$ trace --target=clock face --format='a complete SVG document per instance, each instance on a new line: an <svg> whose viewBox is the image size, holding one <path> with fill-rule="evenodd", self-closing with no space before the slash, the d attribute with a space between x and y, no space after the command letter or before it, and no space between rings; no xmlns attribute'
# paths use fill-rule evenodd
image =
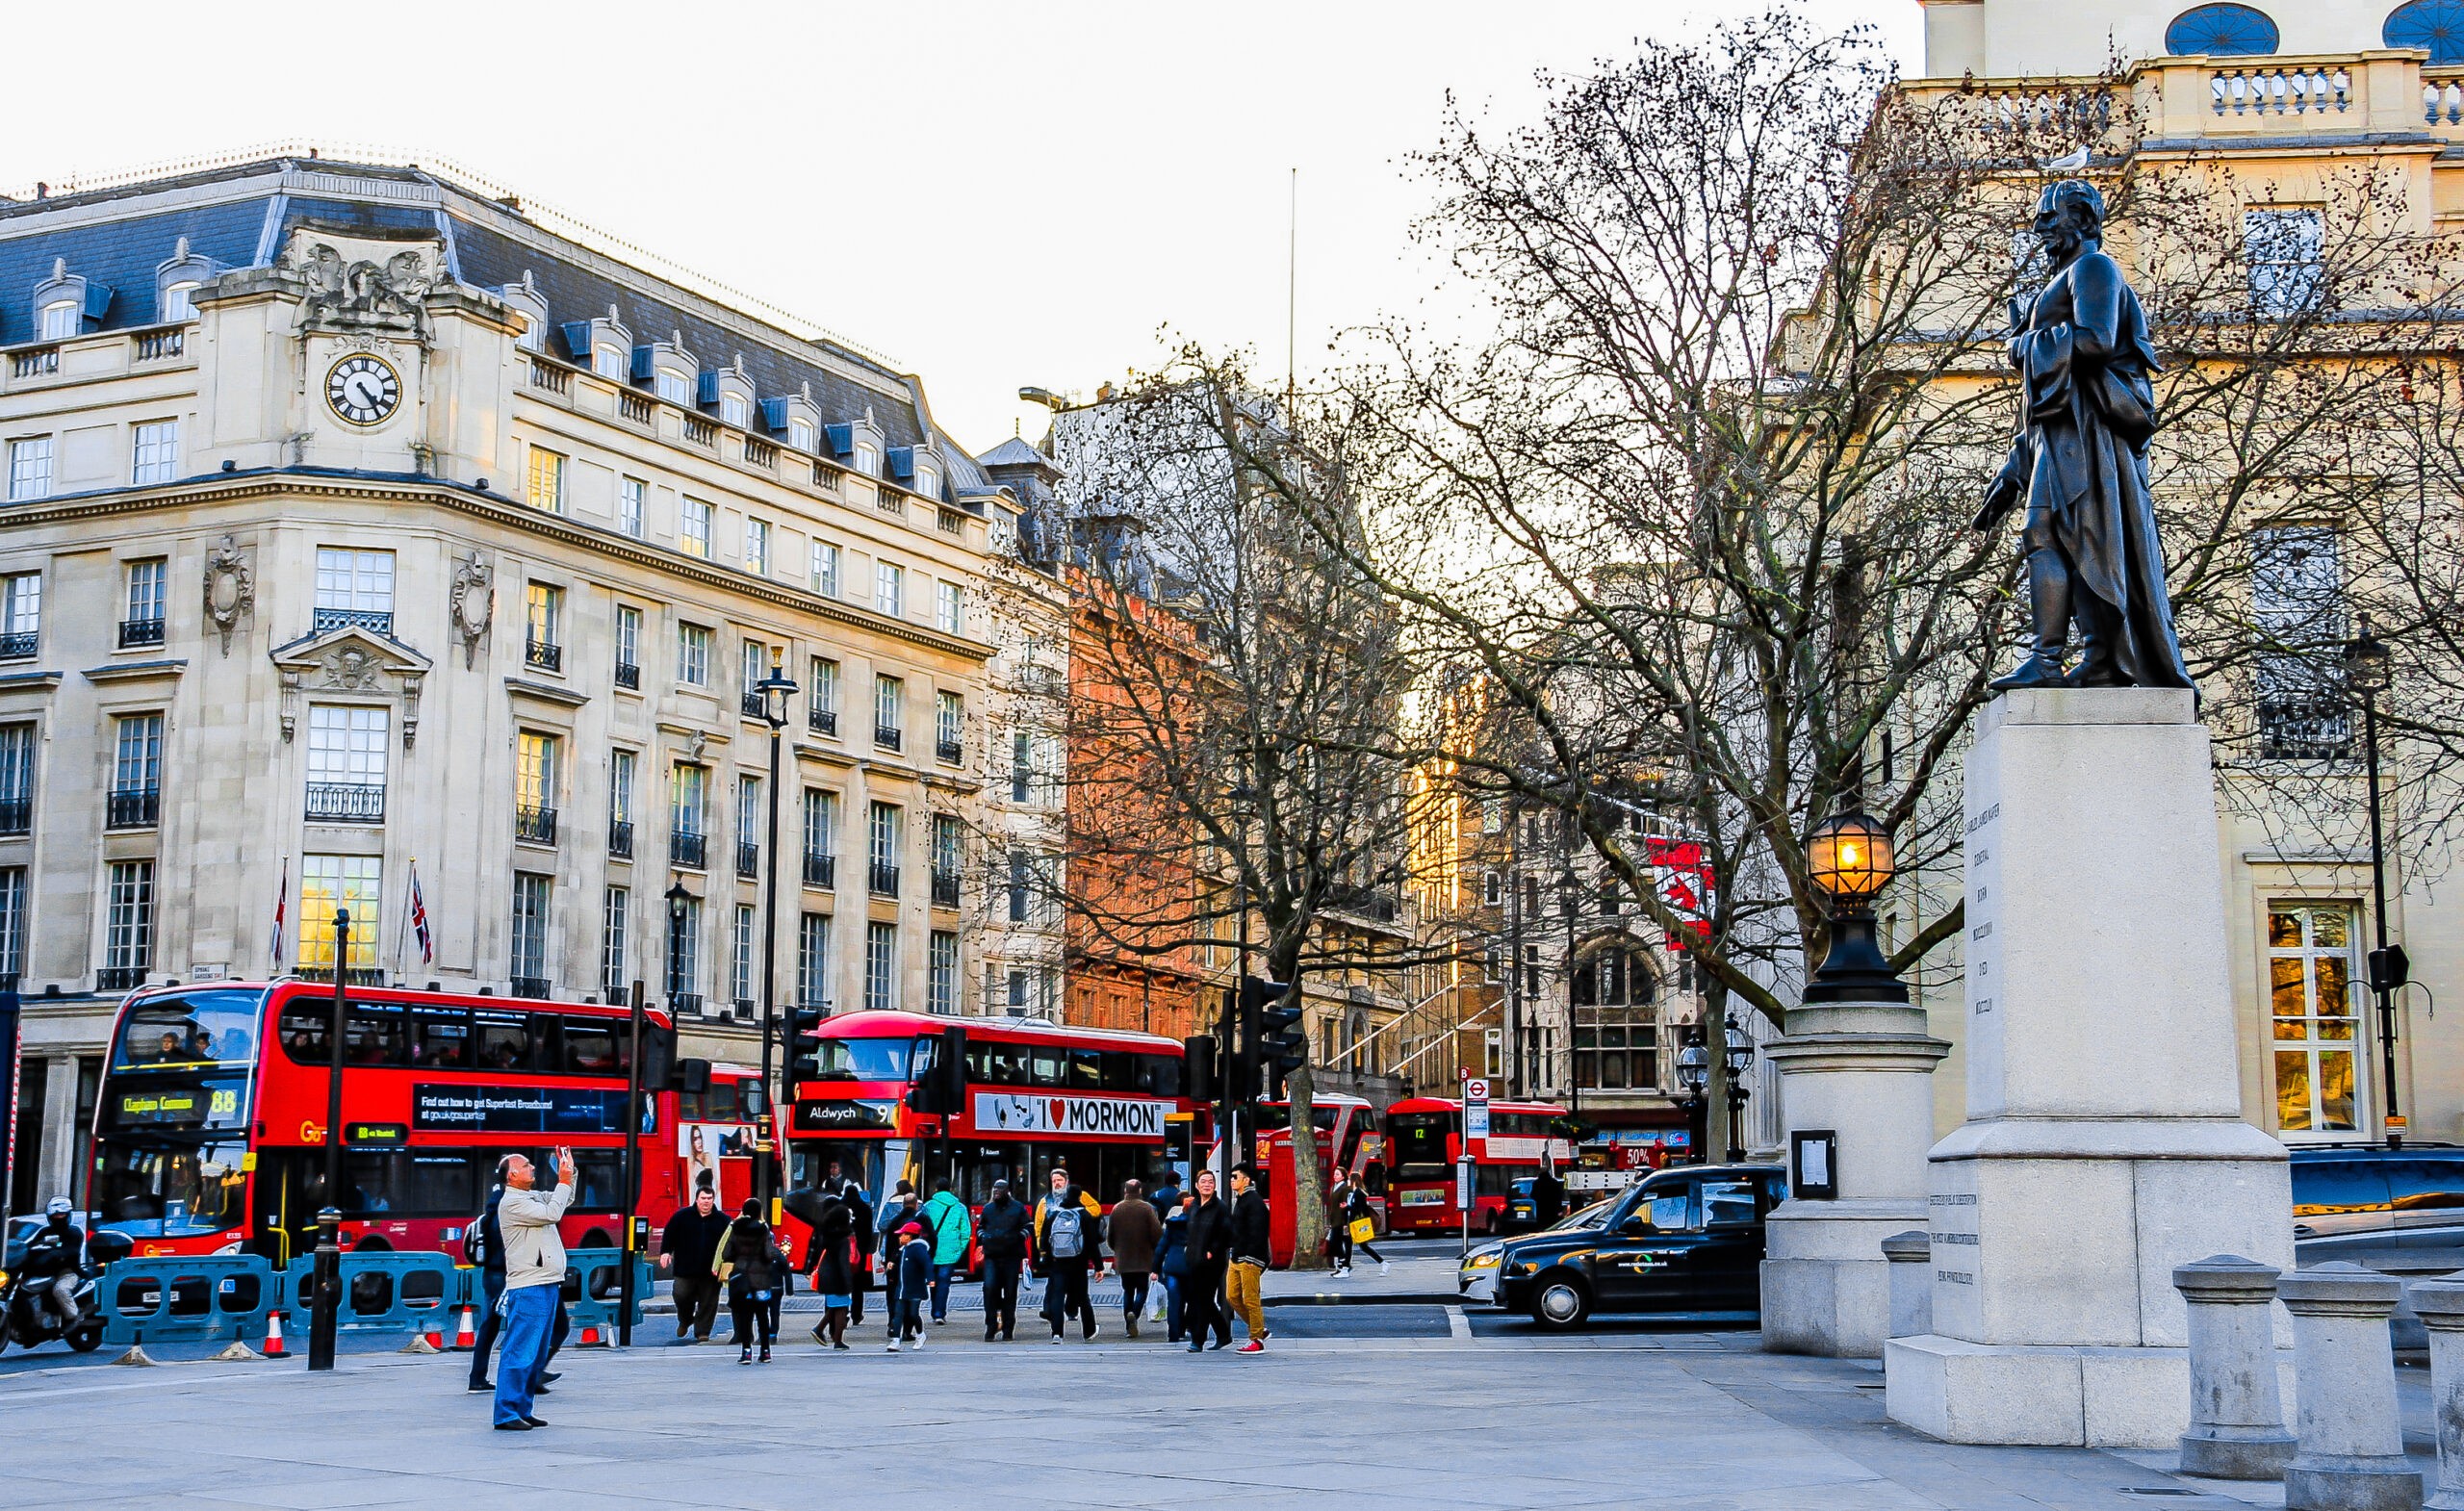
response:
<svg viewBox="0 0 2464 1511"><path fill-rule="evenodd" d="M344 357L329 370L324 392L330 407L339 418L353 425L373 426L393 416L400 401L400 380L395 369L384 360L365 353Z"/></svg>

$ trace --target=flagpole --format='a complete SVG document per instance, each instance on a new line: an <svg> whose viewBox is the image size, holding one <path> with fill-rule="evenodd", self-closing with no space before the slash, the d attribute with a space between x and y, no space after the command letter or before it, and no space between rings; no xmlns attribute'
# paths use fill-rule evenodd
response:
<svg viewBox="0 0 2464 1511"><path fill-rule="evenodd" d="M402 975L403 960L409 939L414 900L417 894L416 857L409 859L409 884L404 895L404 924L398 933L397 958L395 972L398 980Z"/></svg>

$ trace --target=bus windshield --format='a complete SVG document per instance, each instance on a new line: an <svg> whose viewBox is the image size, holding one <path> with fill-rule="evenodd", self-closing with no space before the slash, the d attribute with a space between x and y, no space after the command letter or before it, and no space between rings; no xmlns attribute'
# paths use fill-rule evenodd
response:
<svg viewBox="0 0 2464 1511"><path fill-rule="evenodd" d="M245 1069L256 1060L258 1027L264 1000L263 991L229 989L201 991L152 998L132 1006L124 1016L111 1064L113 1071Z"/></svg>
<svg viewBox="0 0 2464 1511"><path fill-rule="evenodd" d="M1389 1118L1392 1158L1399 1175L1414 1178L1444 1176L1449 1172L1449 1141L1456 1127L1456 1115L1450 1113L1398 1114Z"/></svg>
<svg viewBox="0 0 2464 1511"><path fill-rule="evenodd" d="M904 1083L909 1080L913 1040L911 1036L892 1038L821 1038L816 1079Z"/></svg>
<svg viewBox="0 0 2464 1511"><path fill-rule="evenodd" d="M159 1140L105 1135L98 1144L93 1201L103 1226L136 1237L174 1237L214 1233L239 1225L243 1216L244 1144L239 1141Z"/></svg>

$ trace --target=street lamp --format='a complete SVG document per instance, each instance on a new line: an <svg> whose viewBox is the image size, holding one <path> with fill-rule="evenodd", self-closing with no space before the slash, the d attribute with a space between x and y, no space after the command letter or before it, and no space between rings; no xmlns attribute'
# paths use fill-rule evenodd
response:
<svg viewBox="0 0 2464 1511"><path fill-rule="evenodd" d="M680 878L674 881L664 895L670 923L667 994L672 1012L676 1007L678 1000L685 994L683 949L683 933L690 894L683 886Z"/></svg>
<svg viewBox="0 0 2464 1511"><path fill-rule="evenodd" d="M1825 959L1810 978L1801 997L1807 1003L1846 1002L1909 1003L1911 994L1880 951L1872 902L1893 877L1894 858L1890 835L1881 824L1864 813L1852 811L1826 819L1812 830L1806 844L1809 885L1829 905L1829 946Z"/></svg>
<svg viewBox="0 0 2464 1511"><path fill-rule="evenodd" d="M1682 1029L1684 1041L1677 1056L1677 1076L1681 1090L1678 1100L1686 1116L1694 1164L1706 1163L1707 1088L1709 1074L1709 1054L1704 1044L1701 1026L1695 1025Z"/></svg>
<svg viewBox="0 0 2464 1511"><path fill-rule="evenodd" d="M2385 1102L2382 1124L2389 1148L2400 1147L2406 1122L2400 1112L2397 1084L2395 992L2408 981L2408 960L2401 946L2389 944L2385 884L2381 786L2374 700L2392 684L2392 649L2376 635L2369 616L2363 615L2358 637L2347 643L2342 652L2347 687L2362 698L2374 918L2374 946L2368 958L2369 982L2377 1009Z"/></svg>
<svg viewBox="0 0 2464 1511"><path fill-rule="evenodd" d="M342 1178L342 1117L346 1011L346 996L350 921L347 909L337 909L334 919L333 1003L329 1032L329 1079L324 1145L324 1202L317 1215L318 1232L313 1272L313 1296L308 1366L311 1370L331 1370L334 1366L339 1302L339 1201Z"/></svg>
<svg viewBox="0 0 2464 1511"><path fill-rule="evenodd" d="M782 1103L774 1086L774 1048L779 1032L776 992L780 798L783 732L788 722L788 701L799 685L783 671L783 648L773 646L769 675L755 686L762 701L762 715L770 730L770 747L767 828L767 874L765 878L763 991L760 1079L766 1106L756 1114L756 1190L773 1222L778 1215L769 1209L777 1188L776 1111Z"/></svg>
<svg viewBox="0 0 2464 1511"><path fill-rule="evenodd" d="M1740 1134L1742 1108L1749 1094L1743 1079L1756 1054L1754 1044L1732 1016L1724 1017L1724 1056L1727 1074L1726 1098L1729 1113L1727 1160L1731 1163L1740 1162L1745 1158Z"/></svg>

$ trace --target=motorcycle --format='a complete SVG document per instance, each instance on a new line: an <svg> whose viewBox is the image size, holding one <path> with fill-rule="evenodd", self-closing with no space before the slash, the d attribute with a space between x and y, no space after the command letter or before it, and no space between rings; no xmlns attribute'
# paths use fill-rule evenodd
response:
<svg viewBox="0 0 2464 1511"><path fill-rule="evenodd" d="M28 1350L57 1339L78 1353L93 1352L102 1343L104 1323L100 1311L99 1284L105 1264L90 1262L79 1267L74 1297L78 1317L64 1325L48 1299L53 1277L27 1278L22 1271L0 1270L0 1348L11 1343Z"/></svg>

